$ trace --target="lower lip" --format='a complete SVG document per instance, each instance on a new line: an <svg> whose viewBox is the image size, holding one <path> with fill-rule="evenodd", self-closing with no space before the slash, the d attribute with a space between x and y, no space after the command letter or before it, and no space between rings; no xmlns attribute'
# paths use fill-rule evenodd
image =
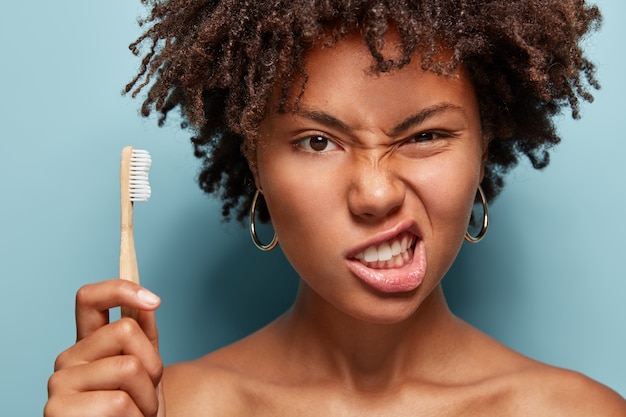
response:
<svg viewBox="0 0 626 417"><path fill-rule="evenodd" d="M370 287L382 293L405 293L415 290L422 282L424 278L426 270L426 263L425 250L423 241L419 240L415 247L412 262L400 268L380 269L369 268L357 260L353 259L348 260L348 267L353 274L361 281Z"/></svg>

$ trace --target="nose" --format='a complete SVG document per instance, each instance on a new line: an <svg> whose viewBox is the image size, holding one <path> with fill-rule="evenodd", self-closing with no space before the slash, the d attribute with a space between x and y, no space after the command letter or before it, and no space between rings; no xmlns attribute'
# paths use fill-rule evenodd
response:
<svg viewBox="0 0 626 417"><path fill-rule="evenodd" d="M348 203L350 211L355 215L367 220L383 218L397 212L404 202L406 194L405 184L398 176L389 162L362 160L356 163L351 173L351 178L348 193Z"/></svg>

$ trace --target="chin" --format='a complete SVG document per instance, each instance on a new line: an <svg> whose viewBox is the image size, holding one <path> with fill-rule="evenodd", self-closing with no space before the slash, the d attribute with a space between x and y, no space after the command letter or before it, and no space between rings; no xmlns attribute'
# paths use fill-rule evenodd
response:
<svg viewBox="0 0 626 417"><path fill-rule="evenodd" d="M420 297L417 291L413 291L409 293L383 294L379 293L375 295L376 299L370 302L364 302L345 312L355 319L364 322L372 324L389 325L399 324L414 318L419 312L424 297Z"/></svg>

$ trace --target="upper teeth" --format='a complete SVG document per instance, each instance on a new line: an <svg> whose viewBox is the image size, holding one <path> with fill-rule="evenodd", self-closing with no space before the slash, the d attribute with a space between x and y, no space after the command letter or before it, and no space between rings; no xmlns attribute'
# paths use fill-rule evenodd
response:
<svg viewBox="0 0 626 417"><path fill-rule="evenodd" d="M378 245L374 245L367 248L355 256L358 259L367 262L387 261L400 254L406 251L413 243L413 238L407 233L403 233L403 234L391 240Z"/></svg>

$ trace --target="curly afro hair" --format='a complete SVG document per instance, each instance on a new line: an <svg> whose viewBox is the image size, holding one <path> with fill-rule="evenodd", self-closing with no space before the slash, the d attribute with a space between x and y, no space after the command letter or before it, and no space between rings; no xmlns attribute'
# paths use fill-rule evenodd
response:
<svg viewBox="0 0 626 417"><path fill-rule="evenodd" d="M130 47L134 54L144 56L138 74L125 88L134 96L148 89L141 113L146 116L155 111L161 113L160 124L172 109L180 107L185 126L192 129L195 155L203 160L198 184L205 192L217 194L223 201L223 215L228 220L233 213L241 221L249 210L254 191L254 184L247 156L253 155L258 126L267 110L271 93L278 87L282 93L282 112L294 79L306 80L304 65L307 52L315 43L325 42L331 45L354 31L361 33L373 57L374 72L387 72L404 66L419 52L424 70L446 75L462 64L472 80L478 99L483 133L489 146L482 188L490 202L503 187L503 176L525 155L538 170L549 163L548 149L560 141L552 118L567 106L578 119L580 100L593 101L589 89L600 88L594 75L595 66L584 56L580 43L584 36L599 27L601 16L597 7L580 0L156 0L141 0L151 11L140 23L146 30ZM391 60L381 53L384 36L391 27L399 33L402 55ZM437 58L444 48L451 57L446 63ZM268 211L262 211L261 220L268 221Z"/></svg>

